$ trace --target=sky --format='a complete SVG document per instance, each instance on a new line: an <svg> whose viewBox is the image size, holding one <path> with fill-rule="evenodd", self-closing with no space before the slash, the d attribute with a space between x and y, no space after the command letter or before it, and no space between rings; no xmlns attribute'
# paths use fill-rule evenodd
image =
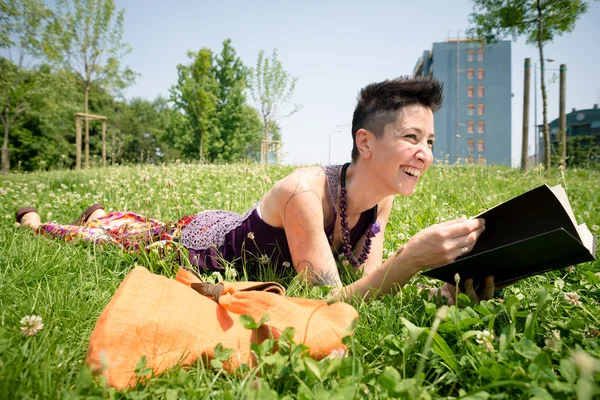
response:
<svg viewBox="0 0 600 400"><path fill-rule="evenodd" d="M324 164L339 164L349 160L352 145L350 125L358 91L367 84L403 75L410 75L419 57L436 42L465 35L473 5L470 0L322 1L255 0L251 1L224 0L218 1L196 0L116 0L117 9L125 9L124 39L133 49L121 62L139 74L135 84L125 91L126 98L141 97L151 100L160 95L168 97L170 87L177 82L176 65L189 62L186 52L206 47L219 54L223 41L229 38L238 55L247 66L254 67L261 48L268 56L277 47L283 68L298 80L291 103L303 105L301 111L279 121L282 128L283 163L297 165ZM592 108L595 103L600 103L600 2L591 2L588 12L577 23L575 30L560 37L545 47L545 57L556 59L547 66L549 80L560 64L567 64L567 111ZM520 160L522 125L524 58L530 57L533 63L539 59L536 47L526 44L524 37L512 42L512 165L518 167ZM557 80L548 86L548 121L558 118L559 84ZM533 85L532 81L530 133L530 154L533 154ZM541 94L538 81L538 124L542 121Z"/></svg>

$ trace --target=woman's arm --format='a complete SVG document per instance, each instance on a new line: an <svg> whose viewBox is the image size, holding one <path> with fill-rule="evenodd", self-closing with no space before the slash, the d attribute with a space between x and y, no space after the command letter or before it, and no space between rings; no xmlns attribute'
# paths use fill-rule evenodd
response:
<svg viewBox="0 0 600 400"><path fill-rule="evenodd" d="M322 197L323 193L315 189L314 181L315 177L304 171L298 170L286 179L278 189L279 206L282 224L285 230L293 263L299 274L305 273L313 284L341 287L341 283L336 263L324 230Z"/></svg>
<svg viewBox="0 0 600 400"><path fill-rule="evenodd" d="M384 262L381 267L375 268L367 275L353 283L334 291L333 296L339 299L349 298L356 296L367 299L374 295L394 292L403 286L419 271L448 263L457 258L461 253L461 248L466 247L470 251L479 236L483 231L485 222L481 219L468 220L464 217L459 219L431 226L423 230L411 238L407 244Z"/></svg>

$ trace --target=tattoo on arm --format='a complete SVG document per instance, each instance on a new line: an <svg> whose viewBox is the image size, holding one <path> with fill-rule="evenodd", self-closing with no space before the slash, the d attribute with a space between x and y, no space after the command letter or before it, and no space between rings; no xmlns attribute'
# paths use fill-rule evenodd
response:
<svg viewBox="0 0 600 400"><path fill-rule="evenodd" d="M316 234L313 230L307 229L312 219L314 219L317 214L315 210L311 208L307 202L302 203L296 212L291 213L288 211L288 207L294 198L299 195L305 193L311 193L320 198L317 192L313 190L305 190L299 189L303 180L302 172L298 172L299 176L298 181L294 190L285 204L283 214L283 222L284 228L288 226L293 219L301 228L294 231L290 229L285 231L290 241L302 247L309 241L309 235ZM322 172L320 172L315 175L318 175Z"/></svg>
<svg viewBox="0 0 600 400"><path fill-rule="evenodd" d="M298 269L304 272L308 280L315 285L320 286L326 285L331 286L335 286L339 283L339 279L336 275L336 271L321 271L319 272L315 271L313 264L307 260L303 260L298 263Z"/></svg>

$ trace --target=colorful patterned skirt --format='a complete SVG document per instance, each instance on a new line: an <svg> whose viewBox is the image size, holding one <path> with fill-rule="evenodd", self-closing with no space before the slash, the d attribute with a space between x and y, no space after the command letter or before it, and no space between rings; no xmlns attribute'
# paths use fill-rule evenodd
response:
<svg viewBox="0 0 600 400"><path fill-rule="evenodd" d="M83 225L65 225L52 222L41 225L38 230L40 234L69 241L79 241L115 245L128 251L139 252L142 248L148 250L151 245L158 243L166 244L178 240L181 234L181 229L191 222L194 216L186 216L175 222L166 223L131 212L110 212L104 216L89 221Z"/></svg>

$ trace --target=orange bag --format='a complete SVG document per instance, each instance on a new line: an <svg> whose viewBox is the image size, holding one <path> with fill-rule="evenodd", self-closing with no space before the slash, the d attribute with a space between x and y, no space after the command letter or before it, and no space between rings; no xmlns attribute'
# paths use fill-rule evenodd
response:
<svg viewBox="0 0 600 400"><path fill-rule="evenodd" d="M285 297L283 287L275 283L239 282L223 282L216 285L203 282L192 273L181 267L175 280L150 273L147 269L138 266L133 269L124 280L100 316L92 333L86 357L86 364L105 375L109 385L121 389L136 383L135 367L144 355L147 360L146 367L151 368L158 374L178 364L189 365L197 361L199 357L209 360L214 358L214 347L221 342L224 349L235 350L225 367L231 370L243 364L254 365L249 346L253 342L259 343L269 337L277 339L286 327L295 327L294 342L308 345L310 355L317 360L326 357L334 350L341 350L345 348L341 340L358 315L356 310L348 304L339 302L328 304L323 300L300 299ZM240 315L250 315L258 322L266 313L270 318L257 333L243 327L240 321Z"/></svg>

